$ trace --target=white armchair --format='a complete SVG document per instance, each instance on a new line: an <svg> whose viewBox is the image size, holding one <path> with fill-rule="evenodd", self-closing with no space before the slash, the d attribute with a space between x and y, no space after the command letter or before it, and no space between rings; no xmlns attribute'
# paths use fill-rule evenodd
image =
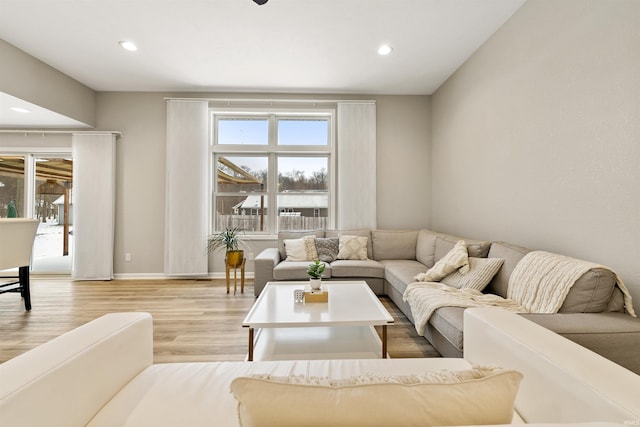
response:
<svg viewBox="0 0 640 427"><path fill-rule="evenodd" d="M19 292L23 298L26 311L31 310L31 303L29 279L29 270L33 246L39 222L35 219L17 218L0 218L0 262L0 272L18 267L18 275L0 275L0 294L10 292Z"/></svg>

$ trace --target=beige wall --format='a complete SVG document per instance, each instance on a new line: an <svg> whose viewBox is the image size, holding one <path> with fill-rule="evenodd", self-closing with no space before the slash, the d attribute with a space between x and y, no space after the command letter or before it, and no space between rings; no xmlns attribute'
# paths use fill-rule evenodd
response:
<svg viewBox="0 0 640 427"><path fill-rule="evenodd" d="M640 2L633 0L528 0L526 4L432 96L432 144L433 196L432 219L434 228L473 237L507 241L537 249L556 251L610 266L621 275L634 296L636 310L640 305L640 267L638 248L640 237L640 33Z"/></svg>
<svg viewBox="0 0 640 427"><path fill-rule="evenodd" d="M163 275L164 225L164 188L166 105L165 97L195 97L232 96L228 94L196 93L97 93L96 129L117 130L124 134L117 141L117 185L116 206L115 275ZM307 95L316 99L375 99L377 107L378 224L380 228L417 228L430 226L428 191L430 179L429 160L429 121L424 118L430 115L429 96L327 96ZM256 254L266 247L276 245L273 240L250 241L244 250ZM214 273L225 272L220 255L210 257L210 271ZM237 94L236 97L276 97L293 98L294 95L275 95ZM124 262L124 253L132 253L132 262ZM250 263L247 270L252 271L254 266Z"/></svg>
<svg viewBox="0 0 640 427"><path fill-rule="evenodd" d="M0 91L71 118L91 126L95 124L95 92L86 86L0 39L0 70Z"/></svg>

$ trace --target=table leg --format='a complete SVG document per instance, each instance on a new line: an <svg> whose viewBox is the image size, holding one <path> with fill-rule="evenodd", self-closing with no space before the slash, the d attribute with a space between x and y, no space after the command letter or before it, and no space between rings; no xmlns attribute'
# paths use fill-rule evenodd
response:
<svg viewBox="0 0 640 427"><path fill-rule="evenodd" d="M248 361L253 361L254 345L254 328L249 327L249 335L248 354Z"/></svg>
<svg viewBox="0 0 640 427"><path fill-rule="evenodd" d="M245 267L246 259L245 257L242 262L241 269L241 293L244 293L245 272Z"/></svg>
<svg viewBox="0 0 640 427"><path fill-rule="evenodd" d="M226 289L228 295L230 291L230 274L229 265L225 258L226 276Z"/></svg>
<svg viewBox="0 0 640 427"><path fill-rule="evenodd" d="M387 325L382 325L382 358L387 358Z"/></svg>

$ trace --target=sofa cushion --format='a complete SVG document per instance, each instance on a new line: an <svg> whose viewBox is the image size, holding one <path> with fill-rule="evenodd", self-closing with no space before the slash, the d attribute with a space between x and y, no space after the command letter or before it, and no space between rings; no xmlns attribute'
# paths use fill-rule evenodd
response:
<svg viewBox="0 0 640 427"><path fill-rule="evenodd" d="M576 281L569 291L559 311L567 313L617 311L618 307L611 308L611 303L620 301L613 298L616 280L615 275L607 269L595 268L588 271ZM526 254L532 250L523 247L503 242L494 242L489 252L490 257L502 258L505 260L502 267L494 277L486 290L506 298L509 279L515 267Z"/></svg>
<svg viewBox="0 0 640 427"><path fill-rule="evenodd" d="M442 279L441 282L449 286L460 289L473 289L481 291L485 288L503 264L504 260L500 258L481 258L469 257L469 264L470 268L468 273L463 274L459 271L455 271Z"/></svg>
<svg viewBox="0 0 640 427"><path fill-rule="evenodd" d="M616 281L615 275L612 271L601 268L593 268L581 276L574 284L571 288L558 312L573 313L593 313L606 311L607 305L611 298L615 287Z"/></svg>
<svg viewBox="0 0 640 427"><path fill-rule="evenodd" d="M571 340L640 375L640 357L637 356L638 350L637 344L640 340L640 319L623 313L558 313L554 314L519 314L523 317Z"/></svg>
<svg viewBox="0 0 640 427"><path fill-rule="evenodd" d="M461 352L463 351L463 328L464 312L465 308L462 307L446 306L435 310L428 323L435 329L453 346Z"/></svg>
<svg viewBox="0 0 640 427"><path fill-rule="evenodd" d="M416 260L424 264L427 268L431 268L435 263L435 244L438 233L428 230L424 229L419 231L417 239L416 250Z"/></svg>
<svg viewBox="0 0 640 427"><path fill-rule="evenodd" d="M608 312L616 312L625 313L624 302L624 296L621 290L616 286L613 291L610 299L607 305L606 310Z"/></svg>
<svg viewBox="0 0 640 427"><path fill-rule="evenodd" d="M372 230L373 259L380 260L390 260L401 259L412 260L416 259L416 246L419 231L415 230Z"/></svg>
<svg viewBox="0 0 640 427"><path fill-rule="evenodd" d="M426 271L428 272L417 274L414 280L424 282L437 282L455 271L460 270L461 273L466 274L469 270L469 261L465 241L461 240L455 244L453 248L444 256L437 261L434 266Z"/></svg>
<svg viewBox="0 0 640 427"><path fill-rule="evenodd" d="M373 254L371 234L371 229L351 229L349 230L325 230L325 237L338 237L342 235L347 235L356 236L367 237L367 258L373 259Z"/></svg>
<svg viewBox="0 0 640 427"><path fill-rule="evenodd" d="M315 239L317 254L318 252L318 259L321 261L330 263L336 260L339 252L339 238L317 238Z"/></svg>
<svg viewBox="0 0 640 427"><path fill-rule="evenodd" d="M274 280L308 280L309 278L306 272L310 262L308 261L288 261L284 260L276 265L273 270L273 276ZM330 278L332 275L331 265L325 263L325 269L322 276L324 278Z"/></svg>
<svg viewBox="0 0 640 427"><path fill-rule="evenodd" d="M383 260L379 262L384 265L384 277L389 284L401 294L403 294L407 286L415 281L414 277L418 274L425 271L425 265L417 261L407 260Z"/></svg>
<svg viewBox="0 0 640 427"><path fill-rule="evenodd" d="M151 366L135 377L114 396L89 423L87 427L146 427L179 426L195 427L208 426L238 426L237 403L229 391L230 383L237 377L264 374L283 376L294 374L314 376L329 376L336 379L359 375L368 372L378 372L389 375L408 375L414 372L445 369L465 370L471 367L464 359L417 359L311 360L284 361L163 363ZM80 411L71 407L72 402L62 406L68 411ZM85 371L94 371L112 372L84 367ZM33 402L27 402L25 408L33 407ZM33 425L53 425L41 423Z"/></svg>
<svg viewBox="0 0 640 427"><path fill-rule="evenodd" d="M369 260L367 248L369 238L363 236L341 235L339 237L339 250L337 258L345 260Z"/></svg>
<svg viewBox="0 0 640 427"><path fill-rule="evenodd" d="M376 260L335 260L331 265L331 277L335 278L342 277L365 277L384 278L384 266Z"/></svg>
<svg viewBox="0 0 640 427"><path fill-rule="evenodd" d="M325 230L308 230L306 231L282 231L278 233L278 247L280 254L281 259L283 260L287 257L285 248L284 243L284 239L296 239L301 238L306 236L325 237Z"/></svg>
<svg viewBox="0 0 640 427"><path fill-rule="evenodd" d="M492 242L488 255L488 256L494 258L500 258L504 259L503 265L496 274L486 289L486 291L506 298L509 278L517 263L531 250L526 248L504 242Z"/></svg>
<svg viewBox="0 0 640 427"><path fill-rule="evenodd" d="M318 259L318 254L316 249L315 236L306 236L298 239L283 239L288 262L289 261L312 261Z"/></svg>
<svg viewBox="0 0 640 427"><path fill-rule="evenodd" d="M378 375L364 375L340 381L332 381L322 378L298 379L294 377L276 378L267 375L263 378L247 377L236 378L231 384L231 392L236 399L240 424L246 427L271 426L298 426L302 425L319 426L393 426L499 424L508 423L513 419L514 403L522 374L518 372L492 368L477 368L470 371L453 372L449 371L433 372L401 377Z"/></svg>
<svg viewBox="0 0 640 427"><path fill-rule="evenodd" d="M487 241L473 240L446 234L440 234L436 240L435 245L435 261L437 261L447 254L456 244L459 240L464 240L466 244L469 256L483 258L487 257L491 246L491 242Z"/></svg>

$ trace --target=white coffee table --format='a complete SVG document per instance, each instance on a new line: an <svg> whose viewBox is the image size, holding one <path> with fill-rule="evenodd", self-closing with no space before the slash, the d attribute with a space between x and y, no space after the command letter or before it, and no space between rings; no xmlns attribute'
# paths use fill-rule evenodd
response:
<svg viewBox="0 0 640 427"><path fill-rule="evenodd" d="M309 282L268 282L243 322L243 326L249 329L249 349L248 360L275 360L355 358L387 358L387 326L395 321L364 281L352 281L346 282L328 281L323 283L329 293L329 303L294 303L294 289L303 289ZM378 335L374 326L382 326L382 340Z"/></svg>

